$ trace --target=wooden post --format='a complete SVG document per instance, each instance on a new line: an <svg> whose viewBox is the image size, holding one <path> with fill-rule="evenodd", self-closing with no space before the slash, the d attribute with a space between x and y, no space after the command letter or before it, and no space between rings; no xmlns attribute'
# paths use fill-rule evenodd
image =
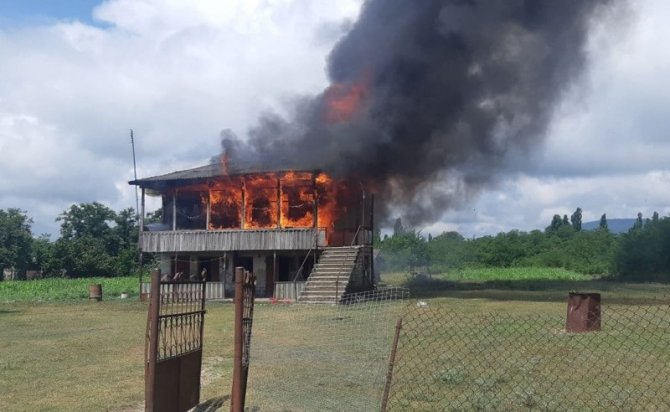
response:
<svg viewBox="0 0 670 412"><path fill-rule="evenodd" d="M206 206L206 231L210 230L210 225L211 201L211 193L209 189L208 189L207 193Z"/></svg>
<svg viewBox="0 0 670 412"><path fill-rule="evenodd" d="M312 173L313 196L313 228L318 228L318 193L316 183L316 172Z"/></svg>
<svg viewBox="0 0 670 412"><path fill-rule="evenodd" d="M273 251L273 284L276 289L276 284L278 280L278 276L277 259L277 255L276 251L277 250ZM274 290L272 292L272 296L275 297Z"/></svg>
<svg viewBox="0 0 670 412"><path fill-rule="evenodd" d="M235 267L235 284L234 307L234 343L233 366L233 378L231 398L231 412L243 412L243 395L241 392L243 388L242 383L242 367L243 345L243 313L244 309L243 304L243 287L244 267Z"/></svg>
<svg viewBox="0 0 670 412"><path fill-rule="evenodd" d="M148 347L145 351L145 411L150 412L154 411L154 404L156 372L156 366L158 354L159 307L160 303L160 280L161 274L160 269L154 269L151 275L151 287L150 304L149 304L147 325L149 341Z"/></svg>
<svg viewBox="0 0 670 412"><path fill-rule="evenodd" d="M279 177L277 177L277 229L281 228L281 182Z"/></svg>
<svg viewBox="0 0 670 412"><path fill-rule="evenodd" d="M242 181L242 192L241 201L242 203L240 228L243 229L245 228L246 212L246 186L244 181Z"/></svg>
<svg viewBox="0 0 670 412"><path fill-rule="evenodd" d="M362 244L359 239L361 238L361 231L364 230L365 226L366 215L365 211L366 207L366 194L365 190L362 190L361 209L361 222L358 230L357 231L356 240L356 244L360 245Z"/></svg>
<svg viewBox="0 0 670 412"><path fill-rule="evenodd" d="M370 244L370 255L371 283L375 284L374 283L375 279L374 264L374 209L374 194L371 194L370 201L370 237L371 235Z"/></svg>
<svg viewBox="0 0 670 412"><path fill-rule="evenodd" d="M318 252L319 242L318 235L319 237L318 228L318 193L316 183L316 172L312 172L313 196L313 218L314 240L314 246L313 267L315 267L317 263L317 258ZM297 299L297 289L296 291L296 301Z"/></svg>
<svg viewBox="0 0 670 412"><path fill-rule="evenodd" d="M176 188L173 194L173 198L172 219L172 230L175 231L176 231L176 214L177 206L176 208L177 195L177 191Z"/></svg>
<svg viewBox="0 0 670 412"><path fill-rule="evenodd" d="M141 187L141 209L139 217L138 247L139 284L139 299L142 300L143 263L142 242L143 236L143 232L145 209L145 189Z"/></svg>
<svg viewBox="0 0 670 412"><path fill-rule="evenodd" d="M393 369L394 369L400 333L402 326L402 318L398 318L396 325L395 332L391 350L387 372L385 385L382 400L381 412L387 412L388 408L388 401L390 393L390 389L392 384L393 374Z"/></svg>

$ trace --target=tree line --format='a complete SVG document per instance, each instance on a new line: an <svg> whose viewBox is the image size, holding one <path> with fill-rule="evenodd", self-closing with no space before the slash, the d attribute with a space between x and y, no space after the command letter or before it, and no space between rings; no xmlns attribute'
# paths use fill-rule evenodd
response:
<svg viewBox="0 0 670 412"><path fill-rule="evenodd" d="M445 232L437 236L424 236L420 231L403 227L401 220L397 220L392 235L381 238L378 233L375 240L382 257L381 261L382 269L391 270L429 271L437 273L457 269L477 267L559 267L590 275L598 275L629 281L670 281L670 217L660 217L655 211L651 219L645 219L639 213L633 226L627 233L619 234L609 232L606 214L601 215L599 226L596 230L582 230L582 210L578 207L570 217L555 215L546 229L527 232L515 230L495 235L469 239L454 231Z"/></svg>
<svg viewBox="0 0 670 412"><path fill-rule="evenodd" d="M670 217L660 217L655 211L651 218L644 219L639 213L632 228L624 235L609 232L606 215L602 215L598 229L589 231L582 230L582 210L578 207L570 217L555 215L546 229L527 232L515 230L495 235L469 239L454 231L446 232L434 237L403 226L401 220L397 219L392 236L375 236L375 246L382 252L380 265L383 270L412 270L438 272L470 267L560 267L586 274L603 275L628 281L670 281ZM130 207L117 212L102 204L94 202L71 205L56 218L60 225L60 237L52 242L49 235L34 236L31 227L33 222L26 212L16 208L0 209L0 269L12 268L22 276L28 270L40 270L44 277L70 277L121 276L135 273L138 269L137 240L139 228L136 211ZM155 221L161 210L146 217L145 221Z"/></svg>
<svg viewBox="0 0 670 412"><path fill-rule="evenodd" d="M12 268L21 278L29 270L41 271L43 277L73 277L118 276L129 275L137 271L138 254L137 241L139 230L136 211L131 207L117 212L98 202L74 204L61 213L55 220L60 223L60 237L52 242L48 234L34 236L31 228L33 221L26 212L16 208L0 209L0 269Z"/></svg>

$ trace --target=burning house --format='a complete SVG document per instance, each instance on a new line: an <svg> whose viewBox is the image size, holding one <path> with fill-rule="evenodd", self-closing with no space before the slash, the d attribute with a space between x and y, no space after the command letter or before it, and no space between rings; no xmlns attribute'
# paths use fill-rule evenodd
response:
<svg viewBox="0 0 670 412"><path fill-rule="evenodd" d="M579 77L585 62L590 23L611 0L521 1L516 2L365 0L357 20L327 56L328 85L318 94L297 98L285 115L265 111L241 139L228 129L222 132L224 155L247 164L264 165L265 170L238 170L229 172L217 162L207 166L133 181L147 195L162 197L163 219L159 225L145 225L140 241L143 252L159 253L164 273L207 274L207 278L230 291L232 270L237 264L253 271L258 277L259 296L280 296L284 282L308 279L302 297L320 296L337 299L345 283L348 289L372 287L370 243L372 230L372 203L361 188L371 188L378 196L377 220L387 223L394 213L414 227L437 221L448 208L463 207L467 200L499 181L499 170L520 171L529 159L527 153L542 142L559 102Z"/></svg>
<svg viewBox="0 0 670 412"><path fill-rule="evenodd" d="M234 267L241 266L257 275L257 296L298 299L304 301L337 301L348 291L369 289L373 287L372 262L372 241L373 199L353 180L334 179L322 171L292 170L281 171L251 170L229 171L221 164L213 164L128 182L141 188L143 206L146 196L160 196L162 200L162 216L160 222L141 222L140 244L141 252L158 254L162 273L187 277L204 276L209 282L209 298L232 297Z"/></svg>

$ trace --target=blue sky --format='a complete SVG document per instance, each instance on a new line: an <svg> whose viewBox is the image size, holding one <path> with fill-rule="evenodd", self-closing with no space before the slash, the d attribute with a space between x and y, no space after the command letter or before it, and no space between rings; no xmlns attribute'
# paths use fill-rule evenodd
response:
<svg viewBox="0 0 670 412"><path fill-rule="evenodd" d="M244 137L263 112L274 111L285 115L298 96L319 94L329 83L325 73L327 55L358 14L362 0L110 0L104 1L0 0L0 209L19 207L34 219L33 232L57 234L60 226L54 219L73 203L100 201L117 210L135 206L135 193L127 182L134 177L128 129L135 129L139 178L203 165L220 152L220 132L227 128ZM543 146L531 152L510 152L493 185L444 210L442 218L422 228L425 234L455 229L469 237L514 229L529 230L546 227L554 214L569 214L581 206L585 221L598 219L605 212L609 218L634 218L639 211L647 218L654 211L670 216L670 82L666 81L670 70L670 3L666 0L619 0L618 19L606 15L595 21L587 47L587 61L582 80L568 91L556 109ZM153 197L148 203L150 211L159 205Z"/></svg>
<svg viewBox="0 0 670 412"><path fill-rule="evenodd" d="M93 8L102 2L102 0L0 0L0 27L6 27L29 26L37 24L46 24L61 20L76 20L90 24L100 24L94 20L92 14Z"/></svg>

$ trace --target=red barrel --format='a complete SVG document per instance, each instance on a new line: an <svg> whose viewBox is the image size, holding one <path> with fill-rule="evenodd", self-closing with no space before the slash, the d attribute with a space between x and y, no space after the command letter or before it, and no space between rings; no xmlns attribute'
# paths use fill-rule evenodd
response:
<svg viewBox="0 0 670 412"><path fill-rule="evenodd" d="M100 284L90 284L89 287L89 301L101 301L102 299L102 285Z"/></svg>

